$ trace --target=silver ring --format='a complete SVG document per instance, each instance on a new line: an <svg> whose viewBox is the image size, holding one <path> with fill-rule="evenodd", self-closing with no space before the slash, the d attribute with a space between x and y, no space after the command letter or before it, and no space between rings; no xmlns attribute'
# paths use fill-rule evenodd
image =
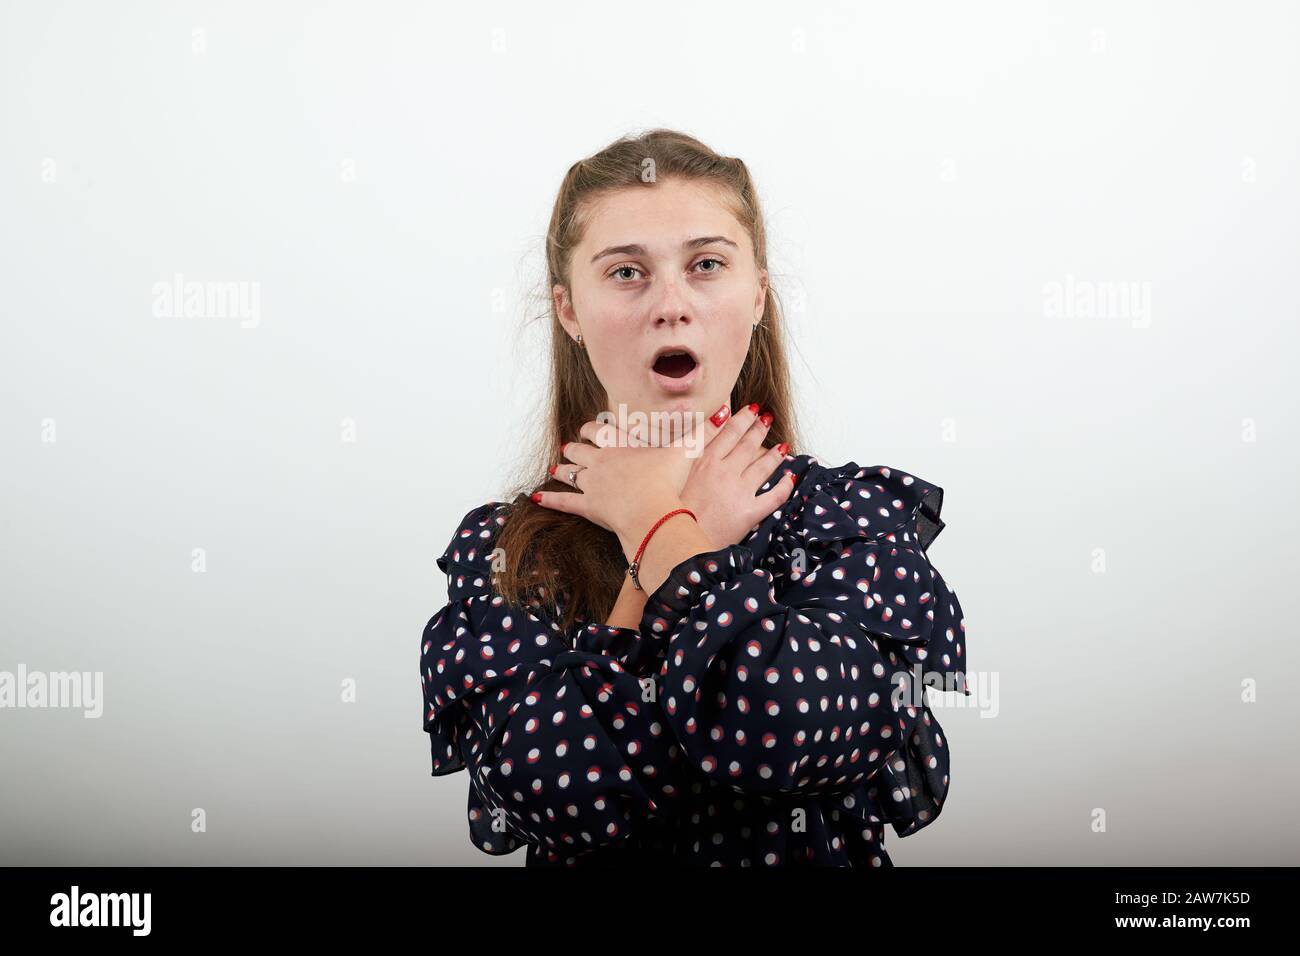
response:
<svg viewBox="0 0 1300 956"><path fill-rule="evenodd" d="M570 470L568 473L568 482L572 485L576 483L576 478L577 470Z"/></svg>

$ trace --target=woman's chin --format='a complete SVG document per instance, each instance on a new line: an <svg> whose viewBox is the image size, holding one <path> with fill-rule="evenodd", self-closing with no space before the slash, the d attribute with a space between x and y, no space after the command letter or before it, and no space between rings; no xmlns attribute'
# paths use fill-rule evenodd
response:
<svg viewBox="0 0 1300 956"><path fill-rule="evenodd" d="M625 423L628 427L647 430L660 436L655 444L668 444L700 427L703 420L716 412L719 405L727 401L726 397L715 400L707 399L696 392L670 397L661 394L644 395L641 400L624 406ZM616 405L612 413L617 418L619 411Z"/></svg>

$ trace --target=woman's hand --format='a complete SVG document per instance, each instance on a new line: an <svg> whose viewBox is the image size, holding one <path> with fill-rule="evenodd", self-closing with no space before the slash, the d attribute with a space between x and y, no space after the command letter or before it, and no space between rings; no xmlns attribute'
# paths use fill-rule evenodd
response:
<svg viewBox="0 0 1300 956"><path fill-rule="evenodd" d="M572 469L562 461L551 473L583 493L538 492L533 499L544 506L581 515L617 535L629 560L656 519L677 508L690 508L702 530L716 549L740 542L749 530L787 501L795 485L792 476L786 476L763 495L754 495L784 458L785 446L765 450L761 445L772 419L759 416L757 407L750 405L731 418L706 418L690 445L651 446L612 423L587 422L579 433L593 443L571 442L561 448L562 457L575 465ZM570 470L576 473L572 483L567 476Z"/></svg>
<svg viewBox="0 0 1300 956"><path fill-rule="evenodd" d="M629 561L654 522L669 511L684 507L680 497L694 466L727 422L725 405L713 416L691 424L689 435L668 445L648 444L642 435L631 435L613 423L586 422L579 431L584 441L569 442L561 448L562 461L552 469L553 476L576 487L580 493L558 492L536 492L532 498L540 505L584 517L618 536Z"/></svg>
<svg viewBox="0 0 1300 956"><path fill-rule="evenodd" d="M755 494L783 461L788 448L784 443L766 450L762 445L772 421L769 414L760 415L756 404L741 408L719 431L701 455L695 459L686 484L679 496L684 506L693 512L705 532L718 548L740 543L751 529L787 501L795 486L792 473L786 472L772 488L760 495Z"/></svg>

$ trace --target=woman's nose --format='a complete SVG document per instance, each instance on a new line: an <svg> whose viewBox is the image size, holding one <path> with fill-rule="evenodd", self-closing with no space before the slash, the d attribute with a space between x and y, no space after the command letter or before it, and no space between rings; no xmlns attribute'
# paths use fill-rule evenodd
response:
<svg viewBox="0 0 1300 956"><path fill-rule="evenodd" d="M670 325L685 324L692 321L693 309L690 299L690 294L684 279L680 277L660 278L659 296L656 302L654 314L657 323Z"/></svg>

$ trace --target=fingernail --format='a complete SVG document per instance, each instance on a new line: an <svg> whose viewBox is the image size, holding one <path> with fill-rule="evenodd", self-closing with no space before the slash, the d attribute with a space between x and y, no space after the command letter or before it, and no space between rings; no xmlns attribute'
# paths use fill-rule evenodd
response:
<svg viewBox="0 0 1300 956"><path fill-rule="evenodd" d="M797 479L792 471L787 468L784 473L785 476L789 476L794 484L797 484Z"/></svg>
<svg viewBox="0 0 1300 956"><path fill-rule="evenodd" d="M766 427L770 426L774 417L770 411L764 411L759 417L759 421Z"/></svg>
<svg viewBox="0 0 1300 956"><path fill-rule="evenodd" d="M542 496L542 492L534 492L531 496L531 500L535 503L539 503Z"/></svg>
<svg viewBox="0 0 1300 956"><path fill-rule="evenodd" d="M778 452L783 456L787 454L789 450L789 446L787 442L781 442L777 447Z"/></svg>
<svg viewBox="0 0 1300 956"><path fill-rule="evenodd" d="M760 411L760 405L757 403L752 403L747 406L748 410L756 414Z"/></svg>
<svg viewBox="0 0 1300 956"><path fill-rule="evenodd" d="M558 464L552 464L548 469L548 473L552 476L554 476L558 467Z"/></svg>
<svg viewBox="0 0 1300 956"><path fill-rule="evenodd" d="M730 411L725 403L710 417L710 421L716 426L721 426L728 416Z"/></svg>

